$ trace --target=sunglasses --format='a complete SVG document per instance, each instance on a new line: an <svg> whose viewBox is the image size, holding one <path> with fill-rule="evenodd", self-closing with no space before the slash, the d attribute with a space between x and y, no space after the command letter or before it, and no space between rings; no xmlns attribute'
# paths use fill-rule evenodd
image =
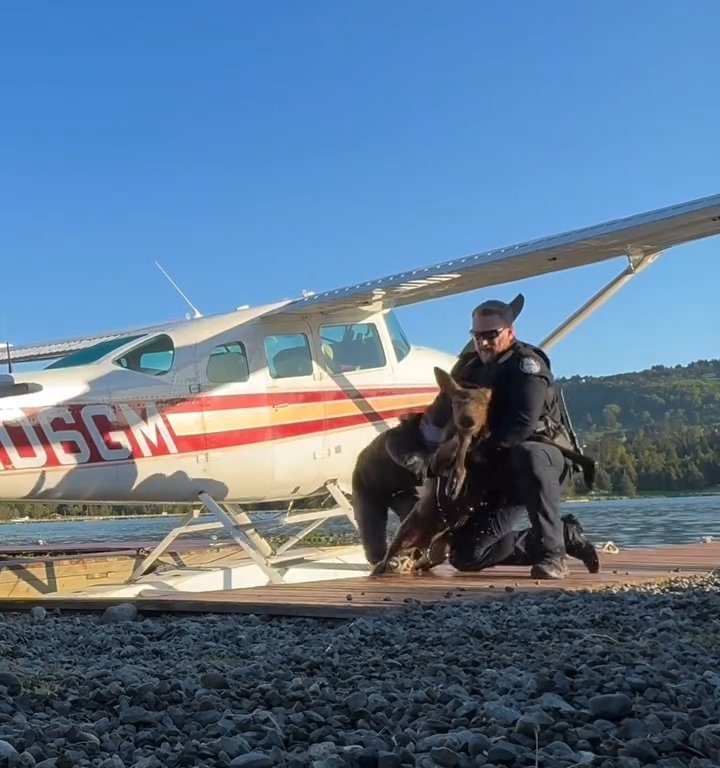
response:
<svg viewBox="0 0 720 768"><path fill-rule="evenodd" d="M484 331L475 331L471 330L470 334L474 340L478 341L494 341L506 328L498 329Z"/></svg>

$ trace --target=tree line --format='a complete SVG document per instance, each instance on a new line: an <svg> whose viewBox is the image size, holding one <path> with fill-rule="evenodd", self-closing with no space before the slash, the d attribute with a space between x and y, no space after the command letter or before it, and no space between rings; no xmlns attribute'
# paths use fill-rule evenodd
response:
<svg viewBox="0 0 720 768"><path fill-rule="evenodd" d="M720 486L720 360L700 360L685 366L657 366L645 371L601 377L574 377L559 380L577 433L586 453L598 461L595 490L628 495L645 492L688 492L709 490ZM582 494L582 483L576 477L572 490Z"/></svg>

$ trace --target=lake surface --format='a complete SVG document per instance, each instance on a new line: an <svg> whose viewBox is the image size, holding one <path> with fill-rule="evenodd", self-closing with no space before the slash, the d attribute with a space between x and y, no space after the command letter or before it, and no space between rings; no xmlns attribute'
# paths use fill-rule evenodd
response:
<svg viewBox="0 0 720 768"><path fill-rule="evenodd" d="M563 502L562 513L572 512L580 519L588 536L595 542L605 542L609 540L622 547L652 546L696 542L708 535L720 541L720 496L606 500L582 502ZM159 540L180 520L177 516L162 517L61 522L33 522L0 525L0 546L34 544L40 539L44 542L94 542L132 540ZM335 533L345 533L353 530L345 519L335 519L323 525L319 530ZM226 538L226 533L217 531L218 538Z"/></svg>

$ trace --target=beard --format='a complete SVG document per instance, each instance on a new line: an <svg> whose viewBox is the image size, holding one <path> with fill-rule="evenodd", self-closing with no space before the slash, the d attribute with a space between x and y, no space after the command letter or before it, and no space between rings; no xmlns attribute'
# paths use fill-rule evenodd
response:
<svg viewBox="0 0 720 768"><path fill-rule="evenodd" d="M478 352L478 356L481 361L485 364L492 362L496 359L497 355L493 351L487 350L483 350Z"/></svg>

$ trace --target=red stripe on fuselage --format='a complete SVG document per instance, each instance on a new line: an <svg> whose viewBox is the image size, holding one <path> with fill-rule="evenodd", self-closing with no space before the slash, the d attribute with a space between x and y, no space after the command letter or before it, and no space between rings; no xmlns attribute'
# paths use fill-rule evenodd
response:
<svg viewBox="0 0 720 768"><path fill-rule="evenodd" d="M254 393L231 395L204 396L178 401L172 400L162 404L163 413L178 413L273 406L283 404L304 404L341 401L346 400L367 400L383 397L409 395L433 395L437 393L437 387L407 387L352 390L325 390Z"/></svg>
<svg viewBox="0 0 720 768"><path fill-rule="evenodd" d="M274 425L207 434L207 450L235 447L321 433L358 426L372 422L384 422L410 412L417 412L422 408L404 408L388 409L370 414L362 413L333 418ZM202 446L203 439L201 435L175 437L180 453L206 450Z"/></svg>
<svg viewBox="0 0 720 768"><path fill-rule="evenodd" d="M429 399L437 390L429 387L387 387L351 392L342 390L303 392L281 392L209 396L182 400L170 399L148 404L122 403L144 419L150 407L161 420L168 437L175 445L172 451L164 439L158 439L152 444L150 456L143 455L136 438L118 404L112 405L113 418L97 412L91 419L97 434L91 434L82 414L83 409L99 405L94 403L59 405L71 417L66 420L58 417L49 422L54 432L66 431L75 435L75 439L60 442L51 440L45 432L38 419L38 409L26 409L22 427L16 420L1 423L20 464L15 465L6 447L0 441L0 461L5 468L30 468L25 462L43 453L41 468L62 466L55 449L68 457L85 452L79 466L85 466L207 450L279 440L388 420L409 412L423 410L422 406L408 405L392 408L360 410L364 400L382 397L427 394ZM349 415L232 430L226 432L176 436L164 415L170 413L201 413L205 411L228 410L287 404L309 404L343 400L356 401L359 411ZM123 443L131 455L121 458ZM98 447L97 432L102 441ZM32 445L28 435L35 437ZM70 470L74 464L66 464Z"/></svg>

